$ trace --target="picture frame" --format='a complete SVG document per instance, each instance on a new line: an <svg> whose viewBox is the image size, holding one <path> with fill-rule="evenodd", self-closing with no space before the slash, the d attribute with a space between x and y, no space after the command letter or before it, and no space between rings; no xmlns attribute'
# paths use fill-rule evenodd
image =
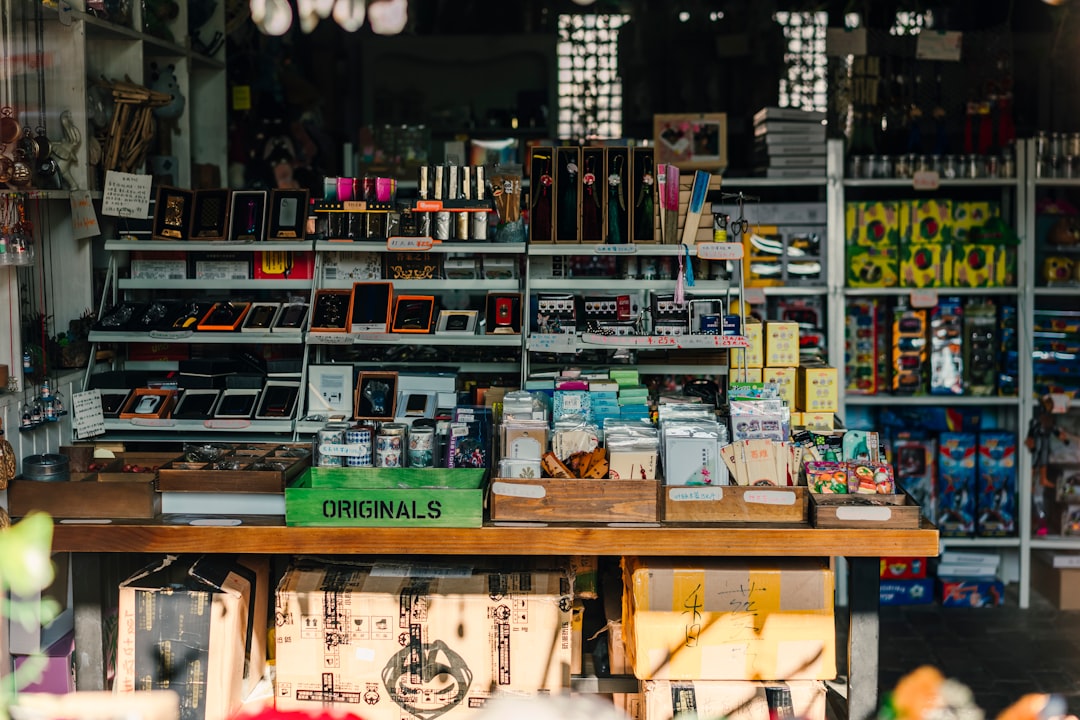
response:
<svg viewBox="0 0 1080 720"><path fill-rule="evenodd" d="M389 282L358 282L353 285L346 328L353 333L388 333L392 319L393 297L393 284Z"/></svg>
<svg viewBox="0 0 1080 720"><path fill-rule="evenodd" d="M354 401L354 410L353 419L383 421L392 421L395 416L397 398L398 372L360 372L357 377Z"/></svg>
<svg viewBox="0 0 1080 720"><path fill-rule="evenodd" d="M309 192L305 189L272 189L270 199L267 239L271 241L288 240L302 240L306 234Z"/></svg>
<svg viewBox="0 0 1080 720"><path fill-rule="evenodd" d="M277 380L268 380L264 386L255 413L255 418L259 420L283 420L293 418L301 384L297 381Z"/></svg>
<svg viewBox="0 0 1080 720"><path fill-rule="evenodd" d="M396 412L402 417L410 421L419 418L434 418L437 402L437 393L429 391L408 391L404 390L399 393Z"/></svg>
<svg viewBox="0 0 1080 720"><path fill-rule="evenodd" d="M691 169L723 169L727 167L727 118L725 113L680 113L654 115L655 164L674 164L682 170Z"/></svg>
<svg viewBox="0 0 1080 720"><path fill-rule="evenodd" d="M231 196L229 226L227 240L231 242L255 242L262 241L265 236L267 196L267 191L234 191Z"/></svg>
<svg viewBox="0 0 1080 720"><path fill-rule="evenodd" d="M214 418L223 419L250 419L254 413L261 390L255 389L245 389L231 388L223 391L214 410Z"/></svg>
<svg viewBox="0 0 1080 720"><path fill-rule="evenodd" d="M155 203L153 225L151 235L153 240L169 241L188 240L190 231L194 206L194 193L189 190L167 186L160 186L157 191Z"/></svg>
<svg viewBox="0 0 1080 720"><path fill-rule="evenodd" d="M474 310L441 310L439 314L435 333L447 335L475 335L479 313Z"/></svg>
<svg viewBox="0 0 1080 720"><path fill-rule="evenodd" d="M354 367L350 364L334 364L332 365L311 365L308 370L306 411L308 416L315 415L325 416L329 418L349 418L354 410Z"/></svg>
<svg viewBox="0 0 1080 720"><path fill-rule="evenodd" d="M226 239L229 225L231 191L225 187L216 189L201 189L195 191L190 234L190 239L202 241L222 241Z"/></svg>
<svg viewBox="0 0 1080 720"><path fill-rule="evenodd" d="M426 334L431 332L435 303L435 296L401 295L395 299L391 333L417 333Z"/></svg>
<svg viewBox="0 0 1080 720"><path fill-rule="evenodd" d="M521 334L522 306L520 293L488 293L486 303L485 334Z"/></svg>

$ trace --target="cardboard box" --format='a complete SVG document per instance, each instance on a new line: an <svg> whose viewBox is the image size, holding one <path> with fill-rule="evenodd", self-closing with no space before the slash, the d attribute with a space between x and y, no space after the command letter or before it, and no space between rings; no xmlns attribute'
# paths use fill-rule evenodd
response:
<svg viewBox="0 0 1080 720"><path fill-rule="evenodd" d="M839 378L837 369L824 365L799 366L795 388L795 407L804 412L819 413L836 413L839 409Z"/></svg>
<svg viewBox="0 0 1080 720"><path fill-rule="evenodd" d="M255 251L253 261L253 279L297 280L304 279L313 279L315 261L313 252L271 250ZM324 277L327 271L324 267Z"/></svg>
<svg viewBox="0 0 1080 720"><path fill-rule="evenodd" d="M179 720L179 706L177 693L169 691L140 692L125 696L118 696L111 691L82 692L59 695L40 693L21 692L14 703L20 708L18 716L57 720L64 720L77 717L81 720L114 720L119 717L146 720Z"/></svg>
<svg viewBox="0 0 1080 720"><path fill-rule="evenodd" d="M744 349L737 348L729 350L729 363L731 367L762 368L765 364L765 358L763 338L763 324L755 322L746 322L743 328L743 335L747 338L748 347Z"/></svg>
<svg viewBox="0 0 1080 720"><path fill-rule="evenodd" d="M831 412L822 412L814 413L805 411L802 415L804 429L818 431L832 431L835 427L835 414Z"/></svg>
<svg viewBox="0 0 1080 720"><path fill-rule="evenodd" d="M583 626L585 606L581 600L574 600L572 611L571 636L571 674L578 675L582 673L583 655Z"/></svg>
<svg viewBox="0 0 1080 720"><path fill-rule="evenodd" d="M779 389L780 396L785 402L789 408L795 407L796 401L796 372L797 368L791 367L766 367L763 372L763 381L766 383L773 383L777 385Z"/></svg>
<svg viewBox="0 0 1080 720"><path fill-rule="evenodd" d="M769 321L765 326L765 367L798 367L800 358L800 344L798 323Z"/></svg>
<svg viewBox="0 0 1080 720"><path fill-rule="evenodd" d="M900 216L900 240L901 244L922 245L939 245L953 242L955 236L953 226L953 201L948 199L919 199L899 202Z"/></svg>
<svg viewBox="0 0 1080 720"><path fill-rule="evenodd" d="M877 248L895 248L899 243L901 235L901 216L898 203L890 201L877 201L873 202L847 202L845 209L845 231L846 245Z"/></svg>
<svg viewBox="0 0 1080 720"><path fill-rule="evenodd" d="M880 561L880 579L900 580L923 579L927 577L927 558L915 557L882 557Z"/></svg>
<svg viewBox="0 0 1080 720"><path fill-rule="evenodd" d="M834 572L819 561L807 559L714 559L628 558L624 560L623 624L629 661L638 679L746 680L763 679L831 679L835 677L835 631L833 610Z"/></svg>
<svg viewBox="0 0 1080 720"><path fill-rule="evenodd" d="M1052 566L1052 558L1047 557L1040 553L1036 553L1033 559L1031 567L1031 580L1033 588L1041 595L1053 604L1060 610L1080 610L1080 568L1057 568Z"/></svg>
<svg viewBox="0 0 1080 720"><path fill-rule="evenodd" d="M995 607L1004 604L1004 584L999 580L975 580L943 578L939 580L940 602L943 607Z"/></svg>
<svg viewBox="0 0 1080 720"><path fill-rule="evenodd" d="M882 580L879 586L879 604L891 606L930 604L934 602L933 580L926 578L920 579L898 580Z"/></svg>
<svg viewBox="0 0 1080 720"><path fill-rule="evenodd" d="M74 632L69 632L43 651L45 664L41 674L24 687L20 688L20 692L64 694L75 692L74 657ZM17 673L30 658L26 655L15 655L13 659L15 669Z"/></svg>
<svg viewBox="0 0 1080 720"><path fill-rule="evenodd" d="M641 683L642 690L643 720L670 720L684 714L705 718L725 718L729 720L766 720L786 716L775 709L775 700L769 702L784 690L789 691L793 714L786 717L796 717L806 720L824 720L826 713L826 691L824 683L815 681L800 681L767 683L747 681L683 681L650 680Z"/></svg>
<svg viewBox="0 0 1080 720"><path fill-rule="evenodd" d="M180 720L229 718L240 709L243 701L265 670L265 636L269 565L264 559L248 556L241 562L218 556L205 556L192 560L169 556L159 563L148 566L121 584L119 595L119 625L115 691L121 695L144 690L171 689L180 695Z"/></svg>
<svg viewBox="0 0 1080 720"><path fill-rule="evenodd" d="M899 250L895 247L874 247L848 246L846 250L847 282L849 287L857 288L878 287L894 287L898 285L899 261Z"/></svg>
<svg viewBox="0 0 1080 720"><path fill-rule="evenodd" d="M343 281L351 283L357 281L382 279L382 258L380 253L368 252L354 252L345 251L323 253L321 274L323 282L334 281Z"/></svg>
<svg viewBox="0 0 1080 720"><path fill-rule="evenodd" d="M72 588L70 580L70 553L57 553L51 557L54 567L54 580L47 588L31 597L14 596L11 601L24 604L32 615L28 627L4 617L3 622L8 631L8 650L13 655L18 654L27 655L36 653L57 643L74 628L74 606ZM45 597L58 603L58 614L52 621L42 627L41 620L41 602Z"/></svg>
<svg viewBox="0 0 1080 720"><path fill-rule="evenodd" d="M977 535L994 537L1015 535L1017 530L1017 437L1015 433L1006 431L982 431L979 436L977 497L976 495Z"/></svg>
<svg viewBox="0 0 1080 720"><path fill-rule="evenodd" d="M936 524L944 537L963 537L973 535L975 528L977 474L976 470L977 442L975 433L949 433L939 434L937 490L935 494L938 516Z"/></svg>
<svg viewBox="0 0 1080 720"><path fill-rule="evenodd" d="M563 571L501 573L461 567L460 572L391 563L371 565L295 566L288 570L277 587L277 649L276 706L279 711L336 709L361 714L367 720L443 717L452 720L474 715L495 692L561 692L568 686L571 661L571 583Z"/></svg>

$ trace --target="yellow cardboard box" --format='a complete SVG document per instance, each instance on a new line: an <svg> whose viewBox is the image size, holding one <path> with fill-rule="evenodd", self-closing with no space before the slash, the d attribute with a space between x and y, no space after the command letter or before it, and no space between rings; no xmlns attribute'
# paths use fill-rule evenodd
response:
<svg viewBox="0 0 1080 720"><path fill-rule="evenodd" d="M833 609L834 575L826 564L813 559L721 559L625 558L623 568L623 626L629 663L638 679L721 680L821 680L835 678L835 631Z"/></svg>
<svg viewBox="0 0 1080 720"><path fill-rule="evenodd" d="M836 413L839 408L839 378L837 369L823 364L798 367L795 405L799 410L810 413Z"/></svg>
<svg viewBox="0 0 1080 720"><path fill-rule="evenodd" d="M748 347L744 349L738 348L729 350L729 366L734 367L740 367L744 365L750 368L760 368L764 366L763 324L755 322L746 322L743 328L743 335L747 338ZM745 352L745 364L742 359Z"/></svg>
<svg viewBox="0 0 1080 720"><path fill-rule="evenodd" d="M650 680L641 682L641 693L645 710L643 720L670 720L685 713L692 713L701 718L725 718L729 720L767 720L771 718L765 683L748 681L703 681L675 682L663 680ZM826 716L826 688L821 681L791 681L784 683L769 683L770 687L784 686L790 693L794 717L810 720L824 720Z"/></svg>
<svg viewBox="0 0 1080 720"><path fill-rule="evenodd" d="M807 430L822 431L831 431L835 429L835 416L833 412L803 412L803 425Z"/></svg>
<svg viewBox="0 0 1080 720"><path fill-rule="evenodd" d="M277 626L276 706L278 710L347 710L370 720L440 719L455 720L476 714L488 698L501 691L561 693L568 687L571 663L571 584L563 571L506 572L467 568L452 571L386 562L372 565L303 565L290 568L279 583L276 594Z"/></svg>
<svg viewBox="0 0 1080 720"><path fill-rule="evenodd" d="M799 366L800 352L799 327L796 322L783 322L771 321L765 324L765 367L795 367Z"/></svg>
<svg viewBox="0 0 1080 720"><path fill-rule="evenodd" d="M759 383L763 382L763 377L764 369L759 367L750 367L737 369L732 368L729 372L728 377L728 382L729 388L732 382L738 382Z"/></svg>
<svg viewBox="0 0 1080 720"><path fill-rule="evenodd" d="M877 202L847 202L845 208L845 228L846 244L867 247L895 247L899 244L901 235L901 215L899 203L889 201Z"/></svg>
<svg viewBox="0 0 1080 720"><path fill-rule="evenodd" d="M791 367L766 367L763 372L763 382L768 383L774 383L779 387L780 396L786 403L789 408L794 407L796 400L796 372L797 368Z"/></svg>

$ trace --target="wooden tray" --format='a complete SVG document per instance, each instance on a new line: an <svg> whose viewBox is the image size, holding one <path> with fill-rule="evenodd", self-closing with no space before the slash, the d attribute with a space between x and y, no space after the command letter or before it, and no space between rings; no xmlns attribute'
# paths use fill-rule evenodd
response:
<svg viewBox="0 0 1080 720"><path fill-rule="evenodd" d="M188 462L182 457L162 465L158 471L158 492L283 493L288 483L309 467L311 458L310 453L302 457L290 457L285 453L298 446L278 445L237 447L213 462ZM284 470L258 469L259 464L278 463L285 465ZM234 465L236 469L222 469L221 465Z"/></svg>
<svg viewBox="0 0 1080 720"><path fill-rule="evenodd" d="M19 479L11 482L8 489L8 507L12 516L21 517L34 510L47 512L55 518L114 519L143 519L156 517L160 511L160 495L156 493L153 473L72 473L71 481L59 483L39 482Z"/></svg>
<svg viewBox="0 0 1080 720"><path fill-rule="evenodd" d="M691 523L754 522L769 523L805 523L807 519L807 490L806 486L780 487L769 487L726 485L722 486L665 486L662 490L661 518L664 522Z"/></svg>
<svg viewBox="0 0 1080 720"><path fill-rule="evenodd" d="M328 469L311 468L313 472L305 473L285 489L286 525L312 527L432 527L477 528L482 527L484 491L478 487L349 487L333 486L333 474L323 475L321 487L312 487L312 474L317 475Z"/></svg>
<svg viewBox="0 0 1080 720"><path fill-rule="evenodd" d="M910 495L904 493L892 495L824 494L809 493L811 500L811 522L815 528L842 528L919 529L921 521L921 510Z"/></svg>
<svg viewBox="0 0 1080 720"><path fill-rule="evenodd" d="M541 478L535 479L503 478L493 480L490 489L490 512L492 521L585 522L601 523L622 522L657 522L659 480L567 479Z"/></svg>

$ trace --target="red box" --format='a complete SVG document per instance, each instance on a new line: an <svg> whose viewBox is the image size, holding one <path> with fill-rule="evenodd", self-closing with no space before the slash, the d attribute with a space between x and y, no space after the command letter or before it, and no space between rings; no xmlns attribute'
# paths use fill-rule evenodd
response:
<svg viewBox="0 0 1080 720"><path fill-rule="evenodd" d="M883 557L880 561L880 575L881 579L900 580L923 579L927 577L927 558L913 557Z"/></svg>
<svg viewBox="0 0 1080 720"><path fill-rule="evenodd" d="M188 345L163 341L148 343L133 343L128 346L128 360L133 361L170 361L185 360L189 358L190 354Z"/></svg>
<svg viewBox="0 0 1080 720"><path fill-rule="evenodd" d="M314 275L314 252L306 251L280 251L269 250L254 252L253 269L253 279L288 279L292 280L313 279Z"/></svg>

